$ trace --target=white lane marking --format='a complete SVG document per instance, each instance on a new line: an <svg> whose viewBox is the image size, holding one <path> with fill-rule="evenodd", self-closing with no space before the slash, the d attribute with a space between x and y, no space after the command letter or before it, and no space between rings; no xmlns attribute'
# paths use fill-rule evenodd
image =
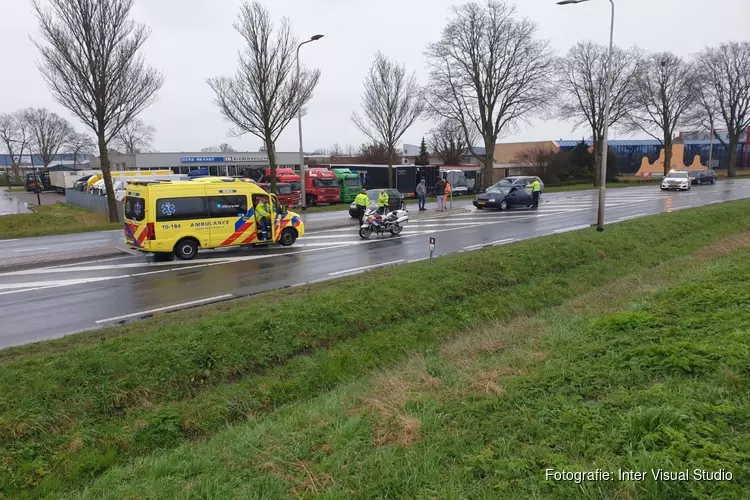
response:
<svg viewBox="0 0 750 500"><path fill-rule="evenodd" d="M1 238L0 243L5 243L10 242L19 241L19 239L2 239Z"/></svg>
<svg viewBox="0 0 750 500"><path fill-rule="evenodd" d="M581 225L577 226L574 226L553 231L553 234L557 234L567 232L580 230L585 229L590 227L590 225Z"/></svg>
<svg viewBox="0 0 750 500"><path fill-rule="evenodd" d="M15 250L14 253L26 252L31 251L42 250L46 250L50 248L48 247L38 247L36 248L26 248L18 250Z"/></svg>
<svg viewBox="0 0 750 500"><path fill-rule="evenodd" d="M19 283L1 284L0 286L0 290L16 289L21 288L48 287L66 286L96 282L119 278L119 276L114 277L104 277L86 278L52 281L30 282Z"/></svg>
<svg viewBox="0 0 750 500"><path fill-rule="evenodd" d="M133 268L152 267L180 266L195 265L195 261L190 262L148 262L123 264L101 265L82 266L78 265L78 267L72 266L67 267L59 266L44 268L23 270L4 273L0 273L0 276L17 276L39 274L77 272L96 271L129 269Z"/></svg>
<svg viewBox="0 0 750 500"><path fill-rule="evenodd" d="M44 287L34 287L36 288L32 288L24 289L7 291L3 292L0 292L0 295L5 295L19 293L33 291L42 289Z"/></svg>
<svg viewBox="0 0 750 500"><path fill-rule="evenodd" d="M463 247L463 250L472 250L481 248L506 244L517 240L514 238L509 238L500 240L495 241Z"/></svg>
<svg viewBox="0 0 750 500"><path fill-rule="evenodd" d="M334 276L344 274L357 272L375 268L389 266L405 262L403 259L399 259L399 260L378 264L356 268L340 271L329 273L329 276Z"/></svg>
<svg viewBox="0 0 750 500"><path fill-rule="evenodd" d="M637 218L642 217L650 215L645 213L639 213L641 214L636 214L622 217L615 220L615 222L623 221Z"/></svg>
<svg viewBox="0 0 750 500"><path fill-rule="evenodd" d="M150 314L188 307L214 301L226 299L233 297L232 293L216 296L177 304L129 314L95 321L96 324L119 321L125 319Z"/></svg>
<svg viewBox="0 0 750 500"><path fill-rule="evenodd" d="M159 270L146 272L129 275L132 277L136 277L161 273L173 271L170 269L165 269L163 270Z"/></svg>

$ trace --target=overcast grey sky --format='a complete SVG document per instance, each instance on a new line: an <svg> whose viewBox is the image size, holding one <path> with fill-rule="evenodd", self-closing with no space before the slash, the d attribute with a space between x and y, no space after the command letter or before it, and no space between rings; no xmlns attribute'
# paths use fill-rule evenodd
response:
<svg viewBox="0 0 750 500"><path fill-rule="evenodd" d="M305 151L330 147L333 143L358 145L366 140L349 119L353 110L359 110L363 79L377 50L415 70L421 83L426 83L427 74L422 53L428 43L437 39L455 0L273 0L265 3L274 19L289 17L300 40L320 32L326 37L301 49L304 64L322 71L321 79L303 122ZM206 83L206 77L234 74L237 66L237 52L242 40L232 27L242 0L135 0L134 18L147 24L153 32L143 51L148 63L162 70L166 79L157 103L142 113L143 120L157 128L155 148L161 151L194 151L226 141L239 150L257 151L262 141L248 134L240 139L226 137L230 125L223 120L212 101L214 95ZM624 47L636 44L649 51L669 50L686 57L706 46L730 40L750 40L750 0L616 0L615 43ZM85 128L53 100L36 67L37 52L28 35L36 36L36 25L29 0L0 0L3 77L0 81L0 113L28 106L45 106L71 119L79 131ZM609 31L609 1L595 0L580 5L556 6L554 0L516 0L518 15L532 19L539 25L539 37L549 40L556 53L563 54L579 39L588 39L607 44ZM587 130L572 130L571 125L557 120L537 120L500 142L588 137ZM298 149L296 121L292 122L280 137L276 151L294 151ZM425 121L416 123L401 140L416 145L434 124ZM668 19L667 27L659 23Z"/></svg>

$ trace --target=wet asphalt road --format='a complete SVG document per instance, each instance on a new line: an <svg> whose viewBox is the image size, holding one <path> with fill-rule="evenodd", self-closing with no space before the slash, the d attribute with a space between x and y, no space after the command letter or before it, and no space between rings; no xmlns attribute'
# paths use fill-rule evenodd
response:
<svg viewBox="0 0 750 500"><path fill-rule="evenodd" d="M399 264L428 258L428 237L436 237L436 256L560 232L584 228L596 222L597 195L595 191L543 195L539 210L468 211L410 222L400 236L361 240L353 227L310 232L290 248L276 247L207 251L191 262L156 262L149 256L126 257L59 266L0 273L0 347L37 341L136 319L142 316L293 285L345 276L382 266ZM722 182L712 186L694 186L690 192L662 192L656 186L607 190L607 223L668 211L678 210L750 197L750 180ZM121 244L122 232L97 233L100 239L115 239ZM0 255L18 245L19 241L0 242Z"/></svg>

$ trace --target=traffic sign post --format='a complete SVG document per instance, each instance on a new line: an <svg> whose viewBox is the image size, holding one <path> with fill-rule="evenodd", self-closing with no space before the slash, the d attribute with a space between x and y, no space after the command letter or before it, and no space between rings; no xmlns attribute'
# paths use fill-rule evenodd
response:
<svg viewBox="0 0 750 500"><path fill-rule="evenodd" d="M435 239L434 237L430 237L429 240L430 262L432 263L433 254L435 249Z"/></svg>

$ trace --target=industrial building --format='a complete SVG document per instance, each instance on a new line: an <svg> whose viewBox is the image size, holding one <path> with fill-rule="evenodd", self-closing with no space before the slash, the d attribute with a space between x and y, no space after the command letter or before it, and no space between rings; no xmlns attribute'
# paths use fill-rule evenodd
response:
<svg viewBox="0 0 750 500"><path fill-rule="evenodd" d="M168 152L125 154L118 154L110 156L111 170L116 171L139 170L163 170L168 169L177 174L187 174L192 170L207 169L210 176L241 176L244 168L249 167L268 166L269 162L267 152L255 152L208 153L202 152ZM277 167L283 167L299 169L299 153L277 152L276 157ZM91 165L93 169L101 168L100 157L92 160Z"/></svg>

